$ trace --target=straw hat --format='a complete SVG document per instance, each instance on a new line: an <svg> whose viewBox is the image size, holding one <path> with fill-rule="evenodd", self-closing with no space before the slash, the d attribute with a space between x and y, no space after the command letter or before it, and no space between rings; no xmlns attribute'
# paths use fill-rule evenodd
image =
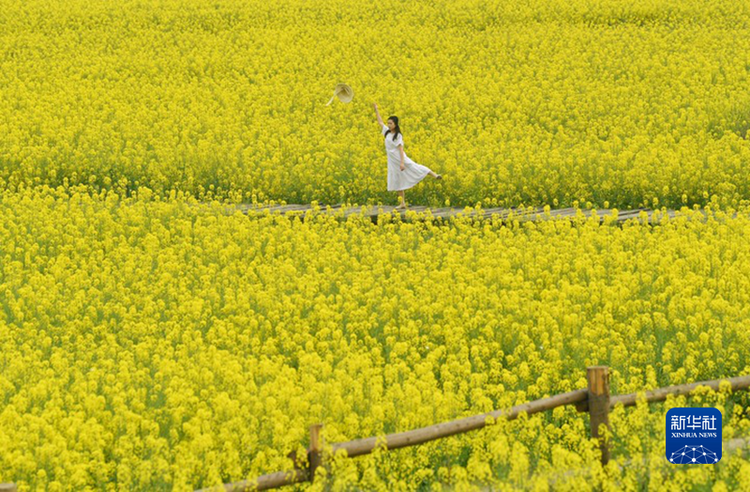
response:
<svg viewBox="0 0 750 492"><path fill-rule="evenodd" d="M354 93L350 86L346 84L340 83L335 86L334 95L331 99L326 105L330 105L334 98L338 97L340 101L345 103L349 103L353 98Z"/></svg>

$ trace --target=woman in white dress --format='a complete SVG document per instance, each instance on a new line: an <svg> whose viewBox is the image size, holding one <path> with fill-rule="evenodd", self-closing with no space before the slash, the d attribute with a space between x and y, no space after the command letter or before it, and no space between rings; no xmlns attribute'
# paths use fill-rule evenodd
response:
<svg viewBox="0 0 750 492"><path fill-rule="evenodd" d="M413 161L405 154L403 146L403 137L400 131L398 117L390 116L385 125L379 113L377 103L374 103L375 110L378 122L381 128L381 132L385 138L385 146L387 157L387 191L398 191L400 203L397 209L406 209L404 190L411 188L418 183L428 174L437 179L442 179L442 176L435 173L428 168Z"/></svg>

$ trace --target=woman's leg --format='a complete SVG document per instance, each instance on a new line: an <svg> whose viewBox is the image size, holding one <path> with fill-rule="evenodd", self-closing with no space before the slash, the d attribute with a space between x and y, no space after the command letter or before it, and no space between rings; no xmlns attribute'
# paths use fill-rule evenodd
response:
<svg viewBox="0 0 750 492"><path fill-rule="evenodd" d="M400 202L399 206L405 206L405 190L401 190L397 192L400 198Z"/></svg>

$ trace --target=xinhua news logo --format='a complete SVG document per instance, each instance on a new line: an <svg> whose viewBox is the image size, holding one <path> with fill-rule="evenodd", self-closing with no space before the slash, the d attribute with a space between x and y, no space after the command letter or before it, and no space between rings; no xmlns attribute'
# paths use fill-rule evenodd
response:
<svg viewBox="0 0 750 492"><path fill-rule="evenodd" d="M668 411L666 417L666 456L669 462L675 464L716 464L722 457L722 419L721 412L715 408L707 408L673 408Z"/></svg>

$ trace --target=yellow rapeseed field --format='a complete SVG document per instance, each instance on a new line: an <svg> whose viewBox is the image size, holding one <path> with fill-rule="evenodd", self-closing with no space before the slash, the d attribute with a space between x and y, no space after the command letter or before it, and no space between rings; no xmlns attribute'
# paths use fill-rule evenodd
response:
<svg viewBox="0 0 750 492"><path fill-rule="evenodd" d="M725 0L558 0L498 1L222 0L0 1L0 482L16 482L21 490L193 490L292 468L289 451L303 453L310 424L324 422L326 443L407 430L585 387L585 366L609 365L614 394L750 373L750 273L749 74L750 3ZM311 490L750 490L748 450L727 451L715 467L674 467L664 459L664 421L669 407L715 405L723 413L724 439L750 435L750 396L723 390L612 411L612 462L602 468L584 415L566 407L412 448L326 463ZM386 159L371 103L377 101L384 116L399 115L409 156L446 177L408 190L408 203L431 205L634 207L684 207L681 216L655 226L588 219L502 224L458 219L445 226L387 216L375 224L364 216L297 219L253 213L249 218L221 201L397 203L386 189ZM339 81L355 88L353 103L325 105ZM720 212L706 222L692 209L707 204Z"/></svg>
<svg viewBox="0 0 750 492"><path fill-rule="evenodd" d="M102 188L147 186L165 197L172 188L200 196L212 187L215 196L310 202L395 203L395 194L386 192L386 162L371 103L378 101L384 116L399 115L409 157L447 176L442 183L424 183L408 193L413 203L500 206L543 204L568 207L575 200L607 208L605 202L621 209L658 204L675 208L703 204L715 195L720 202L736 205L750 197L748 128L750 124L750 50L750 3L736 0L634 0L535 0L512 2L505 0L365 1L355 0L211 0L122 0L115 5L101 0L0 0L0 190L21 183L59 185L64 178ZM356 93L353 103L325 105L338 81L350 84Z"/></svg>
<svg viewBox="0 0 750 492"><path fill-rule="evenodd" d="M691 213L658 225L600 225L594 220L499 224L458 219L451 227L395 219L375 224L360 215L343 222L324 216L304 221L269 215L248 217L216 202L202 207L176 196L162 202L145 191L136 198L45 188L2 195L0 209L0 481L17 481L23 490L191 490L292 467L285 454L304 447L309 424L324 421L327 443L415 428L585 387L585 366L603 363L612 367L612 392L617 394L750 372L750 219L719 215L703 224ZM587 418L568 407L425 445L331 464L331 480L316 482L315 489L426 490L444 484L468 491L483 485L564 490L668 490L690 486L734 490L750 488L750 460L738 452L726 453L717 466L684 470L664 460L664 418L668 407L705 403L724 411L724 439L750 434L748 395L720 393L613 412L613 460L606 476L587 437Z"/></svg>

